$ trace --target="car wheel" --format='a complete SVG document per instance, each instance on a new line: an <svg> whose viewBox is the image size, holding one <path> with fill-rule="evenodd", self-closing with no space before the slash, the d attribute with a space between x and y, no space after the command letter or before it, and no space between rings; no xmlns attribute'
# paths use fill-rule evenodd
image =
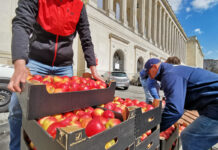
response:
<svg viewBox="0 0 218 150"><path fill-rule="evenodd" d="M7 88L7 84L1 83L0 84L0 112L4 112L8 111L8 106L10 101L11 95L12 94Z"/></svg>
<svg viewBox="0 0 218 150"><path fill-rule="evenodd" d="M124 87L124 90L127 90L128 88L129 87Z"/></svg>

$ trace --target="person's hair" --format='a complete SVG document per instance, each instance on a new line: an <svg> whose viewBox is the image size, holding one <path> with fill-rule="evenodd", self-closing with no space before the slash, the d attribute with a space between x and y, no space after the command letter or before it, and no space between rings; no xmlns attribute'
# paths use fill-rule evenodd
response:
<svg viewBox="0 0 218 150"><path fill-rule="evenodd" d="M171 64L179 64L177 65L181 64L181 63L180 59L176 56L171 56L173 57L168 57L168 59L164 62Z"/></svg>

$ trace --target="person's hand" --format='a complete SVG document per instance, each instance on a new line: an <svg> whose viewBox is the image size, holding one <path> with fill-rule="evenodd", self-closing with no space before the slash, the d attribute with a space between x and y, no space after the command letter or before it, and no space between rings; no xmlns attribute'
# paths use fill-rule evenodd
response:
<svg viewBox="0 0 218 150"><path fill-rule="evenodd" d="M96 66L90 66L91 73L94 79L99 80L103 82L105 82L103 78L102 77L98 75L96 68Z"/></svg>
<svg viewBox="0 0 218 150"><path fill-rule="evenodd" d="M14 72L8 85L8 89L14 92L21 92L20 82L21 83L25 84L23 83L25 83L28 76L28 69L26 68L26 64L25 60L19 59L21 60L16 60L14 64Z"/></svg>

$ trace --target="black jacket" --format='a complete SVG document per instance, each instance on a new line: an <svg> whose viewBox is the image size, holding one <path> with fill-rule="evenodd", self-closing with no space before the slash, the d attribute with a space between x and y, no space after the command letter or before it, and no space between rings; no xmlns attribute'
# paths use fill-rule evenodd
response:
<svg viewBox="0 0 218 150"><path fill-rule="evenodd" d="M81 1L82 0L64 0L60 1L54 0L46 1L48 0L19 0L18 4L18 8L16 10L16 15L12 22L12 58L13 62L18 59L25 59L27 63L29 58L51 66L61 66L72 65L73 61L73 52L72 47L73 41L78 31L81 41L83 50L88 67L96 65L95 57L94 53L93 46L90 34L89 25L88 19L85 7Z"/></svg>

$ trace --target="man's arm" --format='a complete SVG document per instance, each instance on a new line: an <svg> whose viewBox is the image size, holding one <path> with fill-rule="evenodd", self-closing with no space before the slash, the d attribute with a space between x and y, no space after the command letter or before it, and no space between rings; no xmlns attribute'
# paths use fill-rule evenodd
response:
<svg viewBox="0 0 218 150"><path fill-rule="evenodd" d="M88 19L86 9L84 4L83 6L80 17L77 27L77 30L79 34L82 46L83 51L84 53L85 59L87 63L87 67L90 68L92 74L95 79L99 80L104 81L98 74L96 68L96 60L94 52L94 47L92 41L90 32Z"/></svg>
<svg viewBox="0 0 218 150"><path fill-rule="evenodd" d="M149 78L147 80L147 85L150 92L150 93L154 99L160 99L158 91L156 85L157 85L157 81L153 79Z"/></svg>
<svg viewBox="0 0 218 150"><path fill-rule="evenodd" d="M184 112L184 108L186 92L187 85L185 80L183 78L179 77L174 74L169 74L168 76L167 74L167 79L163 79L163 80L161 83L162 86L164 90L164 93L166 97L166 105L163 112L162 116L162 120L160 126L160 130L163 131L170 127L173 124L182 116Z"/></svg>
<svg viewBox="0 0 218 150"><path fill-rule="evenodd" d="M26 68L26 64L28 61L29 41L29 37L33 29L33 25L36 21L36 18L38 10L38 0L19 0L18 4L18 8L16 10L16 15L14 19L12 21L12 60L14 64L14 74L13 74L9 84L8 87L11 91L16 92L21 92L20 86L20 82L25 83L26 79L28 75L28 71Z"/></svg>

